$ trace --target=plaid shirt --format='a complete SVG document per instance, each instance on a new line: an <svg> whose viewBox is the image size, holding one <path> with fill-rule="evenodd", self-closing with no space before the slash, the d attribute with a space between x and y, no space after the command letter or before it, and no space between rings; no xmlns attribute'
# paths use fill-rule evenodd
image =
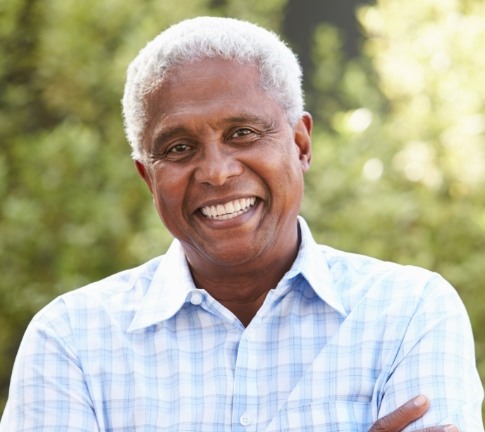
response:
<svg viewBox="0 0 485 432"><path fill-rule="evenodd" d="M35 316L24 336L14 367L9 398L0 427L0 432L55 431L72 432L113 431L235 431L367 431L374 421L421 392L432 400L431 410L407 430L413 430L429 425L453 423L466 432L483 431L480 411L483 391L476 369L472 334L467 314L455 290L438 275L419 268L397 265L316 245L304 220L299 218L303 241L295 264L268 296L248 328L205 291L194 286L181 246L176 240L165 255L145 264L59 297Z"/></svg>

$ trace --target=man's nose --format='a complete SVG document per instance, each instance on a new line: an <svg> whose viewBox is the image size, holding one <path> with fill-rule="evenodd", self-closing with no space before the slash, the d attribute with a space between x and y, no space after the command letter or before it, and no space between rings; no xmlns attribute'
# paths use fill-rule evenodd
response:
<svg viewBox="0 0 485 432"><path fill-rule="evenodd" d="M221 186L230 178L241 174L243 170L241 162L237 160L234 154L235 150L227 147L222 143L213 143L206 145L199 159L198 158L195 174L195 179L201 183L206 183L215 186Z"/></svg>

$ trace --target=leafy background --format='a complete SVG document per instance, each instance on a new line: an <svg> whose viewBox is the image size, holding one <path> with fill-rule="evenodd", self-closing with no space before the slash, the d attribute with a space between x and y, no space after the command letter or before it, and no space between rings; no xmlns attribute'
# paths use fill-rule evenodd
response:
<svg viewBox="0 0 485 432"><path fill-rule="evenodd" d="M485 379L485 87L482 80L485 67L485 3L479 0L378 0L370 2L315 0L149 0L128 3L117 0L0 0L0 413L6 400L12 364L25 327L36 311L59 294L162 254L171 238L157 218L147 191L134 171L121 125L120 104L126 67L138 50L161 30L182 19L199 15L220 15L248 19L280 32L299 54L305 69L306 106L315 118L313 166L308 176L303 211L319 241L335 247L402 263L423 266L443 274L456 287L468 309L475 333L478 370Z"/></svg>

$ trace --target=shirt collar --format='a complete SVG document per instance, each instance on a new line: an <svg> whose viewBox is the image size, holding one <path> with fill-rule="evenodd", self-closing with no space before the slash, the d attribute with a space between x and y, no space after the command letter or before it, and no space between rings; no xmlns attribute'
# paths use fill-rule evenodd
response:
<svg viewBox="0 0 485 432"><path fill-rule="evenodd" d="M133 331L153 325L170 318L178 312L186 301L190 299L191 293L197 289L194 285L182 246L178 240L174 240L166 254L162 258L150 282L143 300L127 331ZM299 215L298 219L301 236L301 242L298 254L294 263L283 279L288 280L300 273L319 297L331 307L343 315L347 315L334 284L326 261L323 252L315 241L305 220Z"/></svg>
<svg viewBox="0 0 485 432"><path fill-rule="evenodd" d="M320 299L326 303L345 317L347 314L338 291L334 283L328 264L321 246L316 243L306 222L300 215L298 218L301 236L300 248L296 259L292 267L288 273L288 277L292 277L301 274Z"/></svg>
<svg viewBox="0 0 485 432"><path fill-rule="evenodd" d="M190 297L190 293L197 290L193 282L183 249L179 241L175 239L172 243L166 254L162 257L160 262L152 277L143 300L134 317L128 329L129 332L153 325L170 318L178 312L183 305Z"/></svg>

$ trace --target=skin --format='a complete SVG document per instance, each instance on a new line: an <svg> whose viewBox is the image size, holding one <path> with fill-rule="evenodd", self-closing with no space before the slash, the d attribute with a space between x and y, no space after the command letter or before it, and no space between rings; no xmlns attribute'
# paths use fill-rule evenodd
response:
<svg viewBox="0 0 485 432"><path fill-rule="evenodd" d="M295 259L299 244L296 218L300 208L303 191L303 176L309 167L311 156L311 116L305 113L294 127L288 124L284 110L260 88L258 71L254 65L242 65L222 59L204 59L175 69L164 83L148 97L149 120L144 139L144 161L136 161L138 171L150 189L158 212L165 226L182 243L196 286L204 289L236 315L247 326L261 305L268 291L274 288ZM255 198L255 203L249 210L231 219L221 220L205 217L201 211L204 207L222 205L242 198Z"/></svg>
<svg viewBox="0 0 485 432"><path fill-rule="evenodd" d="M135 162L138 172L149 188L160 218L173 236L181 242L196 286L205 289L247 326L260 308L269 290L274 288L295 260L299 244L297 221L304 189L303 176L310 167L312 118L307 112L303 114L296 125L289 125L282 107L261 88L257 68L250 64L240 64L216 58L199 60L175 68L164 82L146 98L148 123L143 138L143 159ZM423 415L429 407L429 401L423 397L418 397L377 421L368 432L398 432ZM224 218L215 218L205 215L210 209L243 199L250 199L255 202L246 210ZM458 431L444 425L422 430L426 432Z"/></svg>
<svg viewBox="0 0 485 432"><path fill-rule="evenodd" d="M418 396L399 407L391 413L379 419L374 423L369 432L397 432L401 431L406 427L412 424L414 421L423 416L430 406L430 401L423 395L418 395ZM439 426L429 427L418 430L415 432L460 432L456 426L452 425L443 425Z"/></svg>

